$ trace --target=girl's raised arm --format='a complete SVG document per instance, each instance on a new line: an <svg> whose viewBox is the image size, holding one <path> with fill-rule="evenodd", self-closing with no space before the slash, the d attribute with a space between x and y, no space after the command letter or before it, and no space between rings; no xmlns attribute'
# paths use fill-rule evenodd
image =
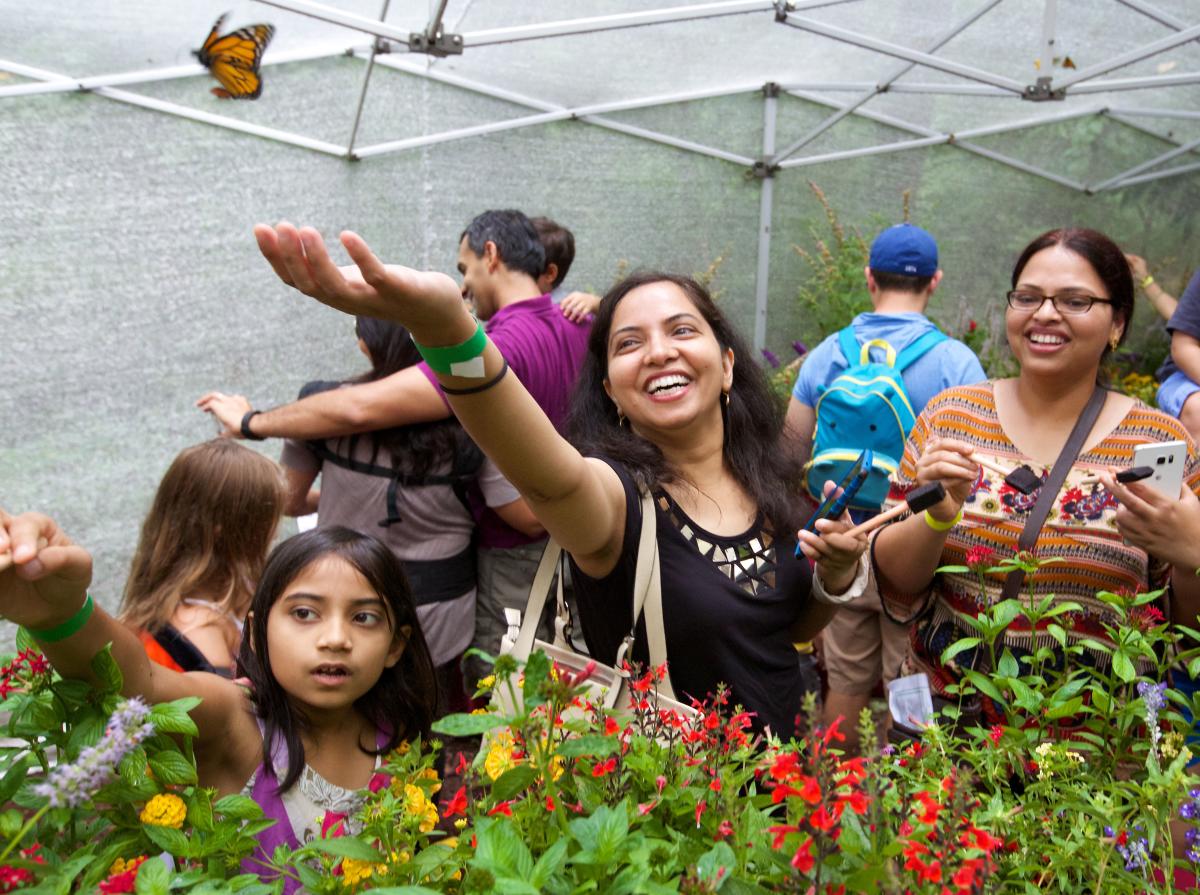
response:
<svg viewBox="0 0 1200 895"><path fill-rule="evenodd" d="M282 280L303 293L344 312L392 320L407 327L418 345L436 348L470 343L480 352L467 362L431 363L454 411L470 435L522 495L548 531L588 574L607 574L620 551L624 527L624 492L616 473L602 461L585 459L564 439L514 375L505 375L506 362L466 309L459 286L447 275L382 264L358 235L344 231L340 240L357 267L340 268L333 264L317 231L281 223L276 229L261 225L254 228L260 249ZM459 376L441 372L452 363Z"/></svg>
<svg viewBox="0 0 1200 895"><path fill-rule="evenodd" d="M94 606L87 590L92 578L92 558L85 549L73 543L50 517L35 512L13 517L0 509L0 615L30 631L55 669L64 677L92 681L91 660L108 643L124 677L123 695L140 695L152 704L197 695L204 700L191 714L199 729L199 740L209 748L235 755L249 743L251 751L257 748L257 727L244 709L245 698L239 686L211 674L182 674L150 662L136 635L99 607Z"/></svg>

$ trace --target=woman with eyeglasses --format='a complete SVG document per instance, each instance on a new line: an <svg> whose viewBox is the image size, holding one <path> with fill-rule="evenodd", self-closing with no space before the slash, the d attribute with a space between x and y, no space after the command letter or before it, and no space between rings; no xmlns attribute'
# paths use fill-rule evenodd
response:
<svg viewBox="0 0 1200 895"><path fill-rule="evenodd" d="M1005 597L1005 573L934 573L942 565L985 567L1012 556L1042 488L1024 493L988 466L1008 470L1027 465L1044 483L1103 379L1103 363L1124 339L1135 308L1130 267L1118 247L1103 234L1087 229L1057 229L1040 235L1023 250L1014 268L1005 317L1007 338L1020 367L1017 377L950 389L931 399L912 431L893 489L893 502L918 485L941 480L948 494L938 506L880 530L871 545L873 569L885 609L899 620L914 620L909 657L902 674L927 673L936 702L967 668L987 669L988 651L968 648L944 664L941 657L949 645L977 633L964 622ZM1082 607L1052 619L1065 630L1068 645L1082 644L1081 662L1104 661L1085 641L1108 642L1103 623L1116 623L1115 609L1096 598L1097 591L1142 591L1172 586L1160 610L1172 620L1195 626L1200 605L1200 500L1200 465L1194 444L1179 421L1119 392L1104 390L1093 398L1099 414L1085 436L1038 532L1035 550L1039 559L1059 559L1025 576L1019 591L1022 600L1050 596ZM1113 472L1131 466L1134 445L1175 440L1187 442L1184 484L1177 498L1164 497L1145 483L1118 484ZM1067 652L1044 624L1034 631L1023 615L1007 626L1003 643L1018 659L1046 645L1062 663ZM980 708L985 722L1000 721L1000 713L985 698Z"/></svg>

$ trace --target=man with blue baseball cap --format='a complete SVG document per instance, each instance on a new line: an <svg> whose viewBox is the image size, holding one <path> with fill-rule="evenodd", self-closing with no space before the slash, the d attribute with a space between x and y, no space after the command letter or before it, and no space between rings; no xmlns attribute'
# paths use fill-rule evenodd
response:
<svg viewBox="0 0 1200 895"><path fill-rule="evenodd" d="M944 273L939 269L937 243L926 230L906 222L884 229L873 242L864 274L874 310L857 315L848 328L858 346L886 341L897 356L920 339L931 346L899 371L913 412L918 415L932 396L949 387L985 381L986 377L976 354L962 342L942 336L933 322L924 313ZM895 678L907 650L908 627L894 624L883 614L878 595L869 591L841 607L821 636L829 687L824 709L826 724L841 714L854 723L881 679L886 683ZM842 345L848 342L841 332L828 336L804 359L787 412L787 430L805 456L811 454L819 417L819 400L826 387L850 367L859 365L861 357L846 357ZM855 723L845 725L847 736L856 735ZM859 511L858 520L874 514L870 511Z"/></svg>

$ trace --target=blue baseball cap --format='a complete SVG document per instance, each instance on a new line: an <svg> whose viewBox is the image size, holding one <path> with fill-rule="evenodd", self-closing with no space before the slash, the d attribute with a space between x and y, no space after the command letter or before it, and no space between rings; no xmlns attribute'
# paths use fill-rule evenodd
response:
<svg viewBox="0 0 1200 895"><path fill-rule="evenodd" d="M925 277L934 275L938 268L938 252L936 243L931 234L921 228L906 222L888 228L881 232L872 244L869 259L869 267L874 270L910 276Z"/></svg>

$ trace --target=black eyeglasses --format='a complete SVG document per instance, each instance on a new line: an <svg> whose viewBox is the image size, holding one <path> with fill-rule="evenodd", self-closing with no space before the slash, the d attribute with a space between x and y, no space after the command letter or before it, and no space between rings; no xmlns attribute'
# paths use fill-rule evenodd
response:
<svg viewBox="0 0 1200 895"><path fill-rule="evenodd" d="M1088 313L1095 303L1111 304L1111 300L1083 293L1064 293L1049 295L1023 290L1013 290L1006 294L1007 302L1010 308L1022 312L1029 313L1038 311L1047 300L1051 301L1058 312L1064 315L1080 315Z"/></svg>

